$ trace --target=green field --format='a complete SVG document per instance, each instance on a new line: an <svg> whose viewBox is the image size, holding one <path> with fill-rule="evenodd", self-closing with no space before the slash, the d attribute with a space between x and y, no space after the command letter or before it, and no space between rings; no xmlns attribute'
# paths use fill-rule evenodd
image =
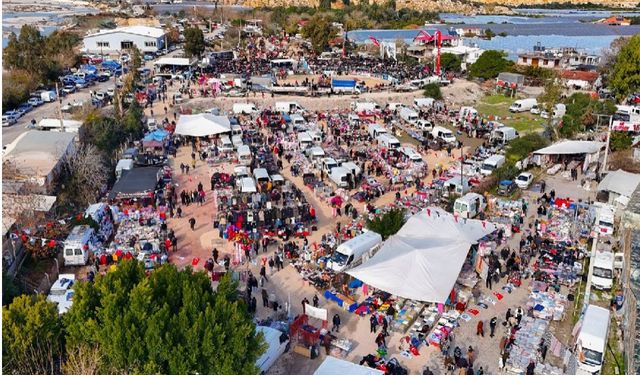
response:
<svg viewBox="0 0 640 375"><path fill-rule="evenodd" d="M537 115L531 114L530 112L514 113L509 112L508 107L517 99L498 94L483 97L480 102L476 107L481 116L486 119L494 120L514 128L520 133L537 132L543 129L543 119Z"/></svg>

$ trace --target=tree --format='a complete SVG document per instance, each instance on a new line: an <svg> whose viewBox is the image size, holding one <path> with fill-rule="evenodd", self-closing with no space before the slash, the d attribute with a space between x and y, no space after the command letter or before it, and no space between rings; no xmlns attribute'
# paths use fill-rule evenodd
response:
<svg viewBox="0 0 640 375"><path fill-rule="evenodd" d="M320 53L329 47L329 41L335 37L337 33L336 29L332 24L331 19L327 16L321 14L317 14L307 21L302 30L303 37L310 39L313 48L316 53Z"/></svg>
<svg viewBox="0 0 640 375"><path fill-rule="evenodd" d="M14 33L9 34L7 47L3 51L4 63L8 68L25 70L36 75L37 77L41 77L46 70L44 55L45 48L45 40L42 36L37 28L30 25L26 24L21 27L19 37Z"/></svg>
<svg viewBox="0 0 640 375"><path fill-rule="evenodd" d="M74 48L79 43L81 39L77 34L66 31L56 30L45 39L45 55L55 66L49 74L54 73L59 73L61 69L75 67L79 61L79 57ZM58 76L55 76L50 79L56 79Z"/></svg>
<svg viewBox="0 0 640 375"><path fill-rule="evenodd" d="M620 100L626 97L630 94L640 90L640 34L636 34L635 36L631 37L628 41L620 50L613 66L609 80L609 85L615 94L617 99Z"/></svg>
<svg viewBox="0 0 640 375"><path fill-rule="evenodd" d="M75 286L74 304L65 316L67 344L74 348L83 345L89 348L99 347L103 360L103 370L151 374L255 374L259 373L254 363L264 348L244 304L236 295L236 286L229 277L223 277L214 293L209 279L204 272L193 273L190 268L180 271L172 264L163 265L146 276L143 264L135 261L128 261L119 265L116 270L96 279L93 283L80 283Z"/></svg>
<svg viewBox="0 0 640 375"><path fill-rule="evenodd" d="M517 138L509 142L506 152L506 158L514 163L527 157L531 153L536 150L546 147L549 141L537 133L530 133Z"/></svg>
<svg viewBox="0 0 640 375"><path fill-rule="evenodd" d="M3 74L2 81L2 106L6 109L14 108L29 99L29 94L38 87L38 80L34 74L26 70L18 69L12 69L9 73Z"/></svg>
<svg viewBox="0 0 640 375"><path fill-rule="evenodd" d="M506 71L513 65L513 62L507 59L505 52L494 50L487 50L477 60L475 63L470 66L469 73L470 77L489 79L497 77L499 73Z"/></svg>
<svg viewBox="0 0 640 375"><path fill-rule="evenodd" d="M548 114L552 114L555 105L560 102L563 93L563 89L555 74L550 74L552 75L545 80L543 94L538 97L538 103L541 103L541 108ZM548 133L549 138L558 138L558 129L553 126L553 119L551 115L549 115L546 124L546 133Z"/></svg>
<svg viewBox="0 0 640 375"><path fill-rule="evenodd" d="M461 72L461 62L462 62L460 57L451 53L442 53L440 58L441 68L446 72Z"/></svg>
<svg viewBox="0 0 640 375"><path fill-rule="evenodd" d="M626 132L612 131L610 137L610 146L612 151L621 151L629 149L633 143L633 137Z"/></svg>
<svg viewBox="0 0 640 375"><path fill-rule="evenodd" d="M435 83L430 83L424 86L424 96L432 98L437 100L441 100L443 97L439 84Z"/></svg>
<svg viewBox="0 0 640 375"><path fill-rule="evenodd" d="M200 57L205 49L205 44L204 35L201 29L197 27L189 27L184 30L185 41L185 45L184 49L185 53L188 57Z"/></svg>
<svg viewBox="0 0 640 375"><path fill-rule="evenodd" d="M81 207L85 207L94 202L96 198L99 194L107 185L111 171L108 167L103 155L93 144L85 144L71 157L65 161L66 171L69 177L66 181L67 191L72 193L74 202Z"/></svg>
<svg viewBox="0 0 640 375"><path fill-rule="evenodd" d="M496 36L495 31L494 33L490 28L486 29L484 33L484 37L490 40L491 39Z"/></svg>
<svg viewBox="0 0 640 375"><path fill-rule="evenodd" d="M106 117L93 113L88 116L85 122L84 130L83 134L84 142L93 144L100 150L104 152L108 155L112 155L117 148L126 138L126 136L121 126L114 118Z"/></svg>
<svg viewBox="0 0 640 375"><path fill-rule="evenodd" d="M381 235L383 239L387 239L392 235L396 233L401 229L405 222L405 211L401 209L391 209L391 210L377 217L372 220L367 220L367 228Z"/></svg>
<svg viewBox="0 0 640 375"><path fill-rule="evenodd" d="M2 271L2 305L4 306L8 305L12 302L14 298L20 295L20 289L16 284L14 278L10 276L8 272Z"/></svg>
<svg viewBox="0 0 640 375"><path fill-rule="evenodd" d="M15 298L8 307L3 307L2 318L2 335L3 373L8 374L22 375L53 374L57 373L57 360L60 356L62 345L62 326L56 305L47 301L43 295L23 295Z"/></svg>

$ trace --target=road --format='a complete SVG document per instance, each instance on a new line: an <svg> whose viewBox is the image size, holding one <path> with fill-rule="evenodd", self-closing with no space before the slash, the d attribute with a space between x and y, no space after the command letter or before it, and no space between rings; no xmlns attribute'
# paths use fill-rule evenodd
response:
<svg viewBox="0 0 640 375"><path fill-rule="evenodd" d="M37 123L44 118L58 118L58 102L50 102L35 108L18 120L16 124L2 128L2 143L3 147L12 142L23 133L27 131L32 119L35 119ZM63 105L69 103L85 101L90 103L90 91L105 91L109 88L115 88L115 79L113 76L109 81L96 83L96 85L81 90L63 98ZM71 114L63 114L65 119L71 119Z"/></svg>

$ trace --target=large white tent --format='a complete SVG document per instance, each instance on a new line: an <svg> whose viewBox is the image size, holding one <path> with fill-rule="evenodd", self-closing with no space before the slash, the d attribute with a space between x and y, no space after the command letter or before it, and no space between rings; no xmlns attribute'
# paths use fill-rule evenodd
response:
<svg viewBox="0 0 640 375"><path fill-rule="evenodd" d="M314 375L334 375L338 374L351 375L384 375L383 371L364 366L331 356L327 356L322 363L314 373Z"/></svg>
<svg viewBox="0 0 640 375"><path fill-rule="evenodd" d="M496 229L496 225L483 221L459 218L439 208L429 207L411 217L398 233L386 240L378 253L365 263L346 272L369 285L397 296L422 301L442 303L446 301L457 279L471 245Z"/></svg>
<svg viewBox="0 0 640 375"><path fill-rule="evenodd" d="M535 151L534 154L549 155L574 154L589 154L597 152L604 147L605 143L604 142L572 140L565 140Z"/></svg>
<svg viewBox="0 0 640 375"><path fill-rule="evenodd" d="M181 115L176 125L175 134L191 136L207 136L230 132L231 130L231 126L228 117L224 116L216 116L209 114L197 114L195 115Z"/></svg>

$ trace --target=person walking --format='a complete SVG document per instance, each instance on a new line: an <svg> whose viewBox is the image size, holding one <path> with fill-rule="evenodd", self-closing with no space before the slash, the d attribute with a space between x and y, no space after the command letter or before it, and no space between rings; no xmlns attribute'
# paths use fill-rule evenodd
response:
<svg viewBox="0 0 640 375"><path fill-rule="evenodd" d="M477 324L477 328L476 332L477 336L481 336L484 337L484 324L482 320L479 320Z"/></svg>
<svg viewBox="0 0 640 375"><path fill-rule="evenodd" d="M340 332L339 331L339 330L341 322L340 316L336 313L333 317L332 321L333 325L331 332L332 331Z"/></svg>
<svg viewBox="0 0 640 375"><path fill-rule="evenodd" d="M212 252L212 257L214 261L215 264L219 263L218 262L219 252L217 248L214 248Z"/></svg>
<svg viewBox="0 0 640 375"><path fill-rule="evenodd" d="M196 230L195 229L196 219L192 217L189 220L189 224L192 231Z"/></svg>
<svg viewBox="0 0 640 375"><path fill-rule="evenodd" d="M307 298L306 297L301 301L303 314L306 314L306 305L310 303L309 302Z"/></svg>
<svg viewBox="0 0 640 375"><path fill-rule="evenodd" d="M263 288L262 291L262 293L263 307L267 307L269 306L268 301L268 294L265 288Z"/></svg>
<svg viewBox="0 0 640 375"><path fill-rule="evenodd" d="M494 337L495 333L495 329L497 325L497 317L493 317L490 321L490 337Z"/></svg>
<svg viewBox="0 0 640 375"><path fill-rule="evenodd" d="M470 367L472 367L475 359L475 353L472 346L469 346L468 348L467 355L467 359Z"/></svg>
<svg viewBox="0 0 640 375"><path fill-rule="evenodd" d="M268 282L268 278L266 276L266 269L265 265L262 265L260 271L261 281L264 280L262 283L264 284L264 282Z"/></svg>
<svg viewBox="0 0 640 375"><path fill-rule="evenodd" d="M317 295L318 294L315 294L312 300L313 301L313 305L314 307L318 307L319 303L319 299Z"/></svg>
<svg viewBox="0 0 640 375"><path fill-rule="evenodd" d="M486 288L490 290L492 290L492 289L493 272L490 270L489 270L487 275L486 284Z"/></svg>
<svg viewBox="0 0 640 375"><path fill-rule="evenodd" d="M377 332L378 320L376 315L374 314L372 314L370 318L370 333L375 333Z"/></svg>

